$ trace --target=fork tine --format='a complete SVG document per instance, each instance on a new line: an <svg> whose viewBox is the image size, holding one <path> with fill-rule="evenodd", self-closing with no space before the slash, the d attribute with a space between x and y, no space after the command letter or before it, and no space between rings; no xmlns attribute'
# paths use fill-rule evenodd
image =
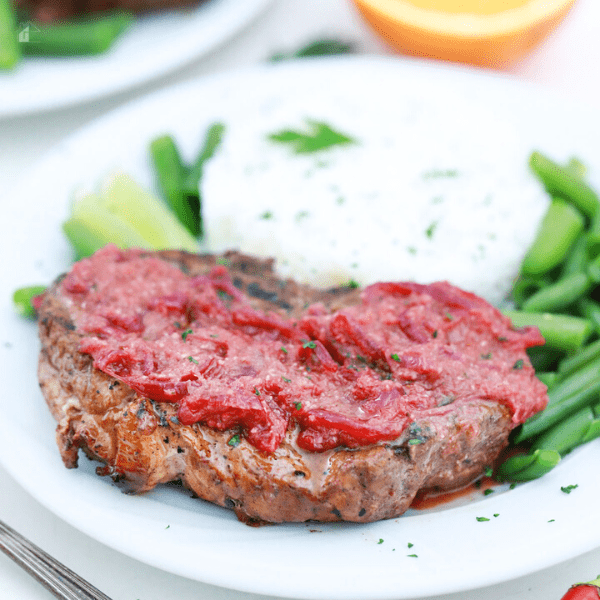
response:
<svg viewBox="0 0 600 600"><path fill-rule="evenodd" d="M5 553L56 596L61 600L112 600L85 580L15 531L4 522L0 521L0 547Z"/></svg>

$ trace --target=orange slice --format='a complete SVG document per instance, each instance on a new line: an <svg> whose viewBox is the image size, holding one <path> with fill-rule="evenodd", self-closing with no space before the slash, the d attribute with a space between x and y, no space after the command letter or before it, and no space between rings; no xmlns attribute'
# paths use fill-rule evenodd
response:
<svg viewBox="0 0 600 600"><path fill-rule="evenodd" d="M386 40L391 46L404 53L423 57L462 62L498 68L507 66L522 58L539 44L567 15L576 0L354 0L357 8L374 30Z"/></svg>

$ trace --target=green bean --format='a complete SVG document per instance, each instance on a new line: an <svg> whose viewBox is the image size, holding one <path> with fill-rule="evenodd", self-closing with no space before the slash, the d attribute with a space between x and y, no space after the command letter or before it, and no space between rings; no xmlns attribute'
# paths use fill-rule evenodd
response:
<svg viewBox="0 0 600 600"><path fill-rule="evenodd" d="M590 322L593 332L600 336L600 304L588 298L582 298L576 303L580 314Z"/></svg>
<svg viewBox="0 0 600 600"><path fill-rule="evenodd" d="M568 202L559 198L552 200L538 230L536 237L521 264L521 272L525 275L538 276L546 273L561 263L584 228L585 221L580 211Z"/></svg>
<svg viewBox="0 0 600 600"><path fill-rule="evenodd" d="M541 289L549 284L549 282L543 279L537 278L520 276L514 283L512 289L512 298L517 307L520 309L528 298Z"/></svg>
<svg viewBox="0 0 600 600"><path fill-rule="evenodd" d="M560 274L560 278L566 277L574 273L585 271L588 265L589 260L588 251L588 240L586 235L582 233L576 240L561 266Z"/></svg>
<svg viewBox="0 0 600 600"><path fill-rule="evenodd" d="M586 294L592 288L592 282L587 273L573 273L573 274L559 280L553 284L541 289L526 300L521 307L523 311L530 312L543 312L560 311L570 306L577 300Z"/></svg>
<svg viewBox="0 0 600 600"><path fill-rule="evenodd" d="M19 44L15 17L11 0L0 0L0 70L15 68L21 57L21 49Z"/></svg>
<svg viewBox="0 0 600 600"><path fill-rule="evenodd" d="M50 24L36 24L35 28L31 27L29 41L21 44L23 55L67 56L88 55L98 54L106 51L120 34L132 23L134 18L131 13L118 11L113 13L100 16L95 15L73 21Z"/></svg>
<svg viewBox="0 0 600 600"><path fill-rule="evenodd" d="M564 353L549 347L546 345L541 346L536 346L527 349L527 354L536 373L546 371L553 371L555 370L559 360L564 357Z"/></svg>
<svg viewBox="0 0 600 600"><path fill-rule="evenodd" d="M561 460L560 454L552 450L539 450L539 449L530 454L513 456L509 458L498 467L495 474L496 479L500 481L510 481L521 482L536 479L544 475L554 468Z"/></svg>
<svg viewBox="0 0 600 600"><path fill-rule="evenodd" d="M594 217L600 208L600 202L595 191L570 169L561 166L539 152L533 152L530 157L530 167L542 182L550 195L560 197L570 202L589 218Z"/></svg>
<svg viewBox="0 0 600 600"><path fill-rule="evenodd" d="M565 397L560 396L558 391L561 386L559 384L549 391L549 402L546 408L542 412L535 415L526 421L516 433L514 439L515 443L519 443L536 437L568 416L576 411L597 401L600 394L600 373L593 381L582 384L578 390Z"/></svg>
<svg viewBox="0 0 600 600"><path fill-rule="evenodd" d="M212 157L221 143L225 128L224 123L214 123L208 130L206 134L204 143L196 159L191 167L184 183L184 190L189 195L199 194L198 188L200 180L202 176L205 163Z"/></svg>
<svg viewBox="0 0 600 600"><path fill-rule="evenodd" d="M592 328L590 321L586 319L563 314L540 313L519 311L504 311L504 314L510 318L514 326L518 328L529 326L534 326L539 329L546 342L546 346L566 353L573 352L579 349L591 334Z"/></svg>
<svg viewBox="0 0 600 600"><path fill-rule="evenodd" d="M224 124L217 122L210 126L205 137L204 143L196 159L190 168L186 177L183 183L183 191L188 200L192 205L194 211L198 216L197 232L195 235L202 236L204 232L202 217L202 201L200 189L200 184L204 169L204 165L214 154L221 143L225 128Z"/></svg>
<svg viewBox="0 0 600 600"><path fill-rule="evenodd" d="M184 165L174 139L169 134L155 138L150 144L150 153L160 189L165 199L180 221L192 235L199 235L199 205L198 198L189 198L183 190L187 169Z"/></svg>
<svg viewBox="0 0 600 600"><path fill-rule="evenodd" d="M584 178L587 172L587 168L585 164L580 160L576 157L571 157L567 163L566 168L575 176L582 179Z"/></svg>
<svg viewBox="0 0 600 600"><path fill-rule="evenodd" d="M551 371L536 371L536 377L550 389L555 385L558 379L558 373Z"/></svg>
<svg viewBox="0 0 600 600"><path fill-rule="evenodd" d="M587 365L592 361L600 358L600 339L582 348L582 349L573 355L565 358L560 361L558 367L558 376L560 380L564 380L568 376L572 374L576 371Z"/></svg>
<svg viewBox="0 0 600 600"><path fill-rule="evenodd" d="M564 456L580 445L594 438L598 426L594 424L594 413L590 407L587 407L574 413L547 430L534 441L531 450L553 450ZM600 435L600 430L596 434Z"/></svg>
<svg viewBox="0 0 600 600"><path fill-rule="evenodd" d="M35 317L36 312L32 302L33 298L43 293L47 286L39 285L18 288L13 294L13 306L18 314L24 317Z"/></svg>

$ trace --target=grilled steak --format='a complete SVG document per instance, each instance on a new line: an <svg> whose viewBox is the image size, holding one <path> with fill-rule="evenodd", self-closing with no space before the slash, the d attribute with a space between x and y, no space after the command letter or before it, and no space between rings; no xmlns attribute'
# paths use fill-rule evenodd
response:
<svg viewBox="0 0 600 600"><path fill-rule="evenodd" d="M447 284L382 283L360 290L350 286L322 291L275 276L272 262L231 252L221 257L170 251L152 253L107 247L56 281L41 298L38 308L41 343L38 381L57 424L57 442L66 467L77 467L79 449L103 464L97 471L122 482L128 491L143 492L165 482L179 481L201 498L233 510L247 523L318 520L367 522L401 515L421 489L451 490L477 479L505 446L511 429L545 406L546 389L535 377L524 349L544 342L537 330L512 330L509 321L482 299Z"/></svg>

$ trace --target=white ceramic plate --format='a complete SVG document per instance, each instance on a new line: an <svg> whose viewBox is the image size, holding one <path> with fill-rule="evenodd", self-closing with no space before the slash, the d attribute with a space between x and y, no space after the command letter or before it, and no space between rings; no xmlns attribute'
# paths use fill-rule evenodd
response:
<svg viewBox="0 0 600 600"><path fill-rule="evenodd" d="M3 259L0 263L1 317L0 362L3 372L3 392L0 396L0 460L5 467L34 497L66 521L92 537L124 553L169 572L232 589L277 596L322 599L400 599L440 595L502 582L558 563L599 546L600 520L595 518L600 490L600 478L592 466L600 463L600 442L592 443L570 456L543 479L461 505L367 525L341 524L332 525L300 524L251 528L239 523L231 512L192 499L175 488L163 488L142 496L127 496L94 473L94 465L83 458L79 470L64 470L54 440L54 425L38 389L35 374L38 345L34 324L18 319L11 311L10 294L18 286L49 281L68 266L71 255L60 230L72 191L81 185L93 185L109 170L120 165L149 186L152 182L146 154L146 142L155 134L170 130L180 141L185 153L193 153L203 130L215 119L238 119L255 101L267 108L302 90L312 90L323 99L335 92L353 94L366 110L376 110L382 94L419 102L434 89L441 106L449 94L462 93L467 101L487 106L494 115L509 117L529 144L561 159L575 153L595 165L600 161L600 125L590 110L562 103L512 81L476 72L392 59L349 58L288 63L219 76L150 96L99 120L55 148L6 198L0 230L0 241ZM568 495L560 490L566 485L579 485Z"/></svg>
<svg viewBox="0 0 600 600"><path fill-rule="evenodd" d="M167 11L152 15L138 17L135 23L115 44L107 53L94 57L58 58L26 58L11 72L0 71L0 117L22 115L65 107L130 89L164 75L215 49L252 21L272 0L207 0L197 7L178 11Z"/></svg>

